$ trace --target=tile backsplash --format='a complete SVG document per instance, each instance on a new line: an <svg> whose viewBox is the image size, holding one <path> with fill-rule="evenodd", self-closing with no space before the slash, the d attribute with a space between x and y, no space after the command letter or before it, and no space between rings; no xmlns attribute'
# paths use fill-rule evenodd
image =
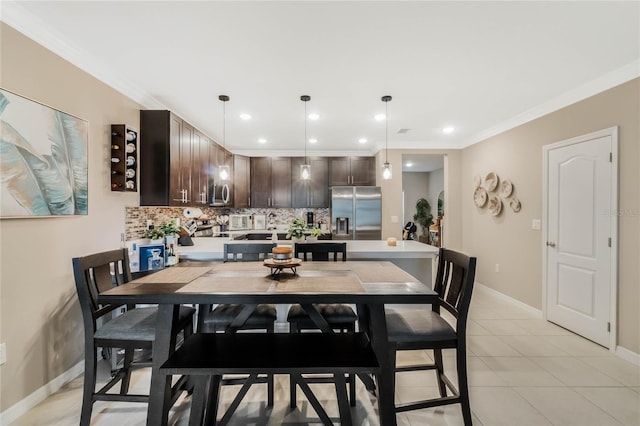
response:
<svg viewBox="0 0 640 426"><path fill-rule="evenodd" d="M127 240L139 239L145 237L147 219L151 220L156 227L173 219L179 219L182 225L187 219L184 215L185 208L181 207L126 207L125 226L125 235ZM218 215L231 214L257 214L269 216L269 214L274 214L273 223L277 226L287 225L295 218L302 218L306 221L306 213L310 211L314 212L316 223L321 222L329 224L330 220L329 212L329 208L309 209L280 209L258 208L242 209L214 208L204 207L199 209L211 219L215 220Z"/></svg>

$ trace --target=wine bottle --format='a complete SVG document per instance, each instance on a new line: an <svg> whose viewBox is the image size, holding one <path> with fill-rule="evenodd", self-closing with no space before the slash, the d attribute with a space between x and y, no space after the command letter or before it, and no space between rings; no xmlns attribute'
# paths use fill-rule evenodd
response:
<svg viewBox="0 0 640 426"><path fill-rule="evenodd" d="M136 139L136 135L135 132L131 131L127 131L126 140L130 142Z"/></svg>
<svg viewBox="0 0 640 426"><path fill-rule="evenodd" d="M177 264L177 258L176 254L174 250L174 245L173 243L169 245L169 250L167 254L167 266L173 266Z"/></svg>
<svg viewBox="0 0 640 426"><path fill-rule="evenodd" d="M121 134L119 133L120 132L114 131L110 134L113 136L121 136Z"/></svg>
<svg viewBox="0 0 640 426"><path fill-rule="evenodd" d="M113 183L111 184L112 188L113 189L117 189L122 187L123 185L120 183Z"/></svg>
<svg viewBox="0 0 640 426"><path fill-rule="evenodd" d="M114 145L111 145L112 150L119 150L120 148L120 146L116 144L112 144Z"/></svg>
<svg viewBox="0 0 640 426"><path fill-rule="evenodd" d="M119 163L120 161L120 159L116 157L112 157L111 160L112 163Z"/></svg>

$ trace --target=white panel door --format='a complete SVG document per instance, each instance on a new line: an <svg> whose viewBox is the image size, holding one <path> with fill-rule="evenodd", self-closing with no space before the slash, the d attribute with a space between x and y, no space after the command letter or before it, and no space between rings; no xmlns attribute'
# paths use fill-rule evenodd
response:
<svg viewBox="0 0 640 426"><path fill-rule="evenodd" d="M611 257L610 238L612 234L610 213L612 198L612 164L609 159L612 148L612 137L607 135L548 150L547 226L546 243L547 269L547 319L608 348L610 340L609 332L611 285Z"/></svg>

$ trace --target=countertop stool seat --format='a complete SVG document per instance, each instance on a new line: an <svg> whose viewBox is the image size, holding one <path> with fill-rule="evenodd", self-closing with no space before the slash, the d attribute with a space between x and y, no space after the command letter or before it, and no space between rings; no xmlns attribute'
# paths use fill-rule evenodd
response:
<svg viewBox="0 0 640 426"><path fill-rule="evenodd" d="M431 310L406 308L386 309L386 318L389 345L388 350L392 359L391 365L395 365L397 350L433 350L434 363L396 367L396 373L424 370L435 370L440 397L396 405L395 410L399 412L422 409L451 404L461 404L462 413L465 426L470 426L472 421L468 389L466 357L466 322L474 283L476 259L454 251L440 248L439 252L438 265L434 288L439 297L438 303L434 303ZM443 366L442 350L447 348L456 349L456 366L458 381L457 389L446 375ZM441 309L447 310L455 320L455 325L451 325L441 315ZM453 395L448 395L447 390L451 391Z"/></svg>
<svg viewBox="0 0 640 426"><path fill-rule="evenodd" d="M97 298L100 293L119 285L126 285L131 279L127 249L119 249L75 258L72 260L77 293L83 317L85 336L85 361L83 393L80 425L86 426L90 425L93 403L98 401L148 402L150 396L128 393L132 369L152 366L148 359L134 361L134 352L139 349L152 349L156 336L158 307L138 307L122 305L101 305L97 303ZM111 380L96 392L97 347L125 349L122 367L115 371ZM175 342L179 333L183 333L184 340L193 333L193 316L197 310L182 305L179 310L177 330L173 337ZM189 390L186 376L182 376L173 386L171 392L171 400L175 401L182 390ZM120 380L120 389L119 393L109 392ZM114 316L121 308L125 311Z"/></svg>
<svg viewBox="0 0 640 426"><path fill-rule="evenodd" d="M326 261L333 260L334 262L347 260L346 243L330 242L317 242L313 243L296 243L294 252L296 258L300 258L304 261ZM315 304L314 307L327 323L331 329L343 333L354 333L356 329L357 315L349 305L343 304ZM315 330L319 328L300 304L293 304L288 312L287 319L291 333L297 333L303 330ZM356 382L354 374L348 374L347 381L349 387L350 405L355 407L356 399ZM297 396L295 383L293 379L290 388L290 407L295 408ZM333 381L331 377L309 377L304 379L311 383Z"/></svg>
<svg viewBox="0 0 640 426"><path fill-rule="evenodd" d="M274 332L277 315L276 305L271 304L258 304L243 323L237 326L233 324L235 320L242 315L247 306L242 304L220 304L214 307L209 304L199 305L198 326L198 333L234 333L239 330L263 330L270 334ZM258 261L270 258L273 248L277 245L274 243L248 243L244 244L224 244L223 262L237 262ZM230 417L239 405L251 386L256 383L267 383L267 406L271 408L274 404L274 377L272 373L238 378L225 378L220 380L222 385L243 385L227 411L227 417Z"/></svg>

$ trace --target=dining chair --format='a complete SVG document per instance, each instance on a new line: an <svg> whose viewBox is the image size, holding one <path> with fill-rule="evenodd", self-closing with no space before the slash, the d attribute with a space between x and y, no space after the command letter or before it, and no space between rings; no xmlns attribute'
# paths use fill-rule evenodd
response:
<svg viewBox="0 0 640 426"><path fill-rule="evenodd" d="M134 352L138 349L152 349L156 334L157 306L137 307L130 305L102 305L97 302L97 298L100 293L119 285L126 285L131 279L127 249L118 249L74 258L72 260L76 288L83 318L85 339L85 362L82 407L80 425L90 425L93 403L97 401L113 401L148 402L148 395L130 394L129 389L132 368L151 367L149 360L134 360ZM121 368L115 371L111 380L96 392L97 347L115 349L125 349ZM178 330L174 338L182 331L184 339L192 334L195 309L188 307L179 307ZM184 390L186 381L184 376L172 387L172 397L177 397L179 391ZM120 393L108 393L116 384L121 381Z"/></svg>
<svg viewBox="0 0 640 426"><path fill-rule="evenodd" d="M227 332L232 333L238 330L264 330L268 333L274 333L277 311L274 304L258 304L243 324L237 327L232 327L233 321L245 311L246 306L241 304L219 304L214 308L209 304L201 304L198 309L198 332L205 333ZM276 243L237 243L235 244L224 244L223 258L224 262L237 262L258 261L269 258ZM225 414L225 419L230 417L239 405L252 383L267 383L267 405L271 408L274 404L274 378L272 373L265 376L260 376L250 379L244 378L229 378L222 380L222 384L229 385L242 384L243 386L236 396Z"/></svg>
<svg viewBox="0 0 640 426"><path fill-rule="evenodd" d="M434 289L438 294L439 302L431 305L431 309L386 309L386 316L389 346L388 352L392 358L392 365L395 365L397 351L406 350L433 350L434 363L399 367L395 369L396 373L423 370L435 370L439 389L440 397L398 405L395 408L396 412L402 412L452 404L460 403L465 426L472 424L468 387L466 357L466 323L473 289L476 265L476 258L451 250L440 248ZM458 384L457 389L446 375L443 368L442 349L455 349ZM442 307L454 318L455 325L451 325L441 314ZM447 396L447 387L453 394Z"/></svg>
<svg viewBox="0 0 640 426"><path fill-rule="evenodd" d="M347 260L346 242L318 242L316 243L295 243L294 254L296 258L300 258L304 261L327 261L331 258L334 262ZM325 320L331 329L343 332L355 332L355 326L358 316L348 304L315 304L314 307ZM287 318L290 328L290 332L295 333L305 330L314 330L319 328L300 304L293 304L288 312ZM351 406L355 406L356 400L355 390L356 384L355 375L350 374L348 378L350 402ZM296 404L296 387L293 381L290 387L290 407L294 408ZM307 382L324 382L331 381L331 378L308 378Z"/></svg>

